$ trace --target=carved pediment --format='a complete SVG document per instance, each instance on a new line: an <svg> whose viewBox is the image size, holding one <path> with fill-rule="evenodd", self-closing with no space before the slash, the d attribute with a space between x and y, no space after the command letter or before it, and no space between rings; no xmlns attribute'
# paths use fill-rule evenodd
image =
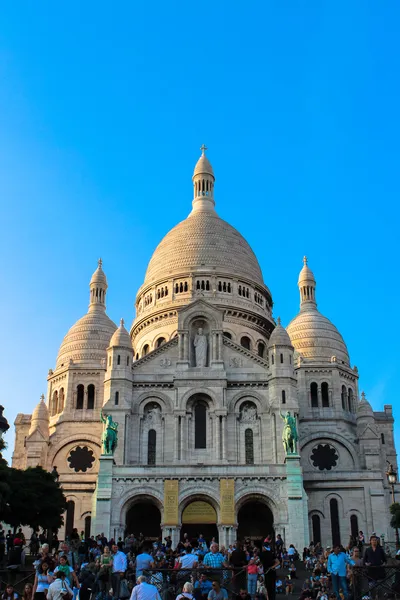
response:
<svg viewBox="0 0 400 600"><path fill-rule="evenodd" d="M249 350L237 344L225 336L223 339L223 359L226 371L233 371L244 368L246 369L255 370L266 374L268 367L268 361Z"/></svg>
<svg viewBox="0 0 400 600"><path fill-rule="evenodd" d="M169 369L176 370L176 363L178 359L178 337L176 337L150 352L146 355L133 363L133 369L134 375L143 371L147 372L151 366L152 372L162 372Z"/></svg>

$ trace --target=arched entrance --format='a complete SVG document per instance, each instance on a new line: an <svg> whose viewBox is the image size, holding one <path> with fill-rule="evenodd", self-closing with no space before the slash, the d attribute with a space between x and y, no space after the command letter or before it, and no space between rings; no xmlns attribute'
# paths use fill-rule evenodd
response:
<svg viewBox="0 0 400 600"><path fill-rule="evenodd" d="M187 504L182 513L181 539L183 538L185 533L188 534L189 539L198 538L201 533L208 543L209 543L214 536L218 540L217 518L217 514L214 508L209 502L202 500L195 500Z"/></svg>
<svg viewBox="0 0 400 600"><path fill-rule="evenodd" d="M153 540L158 539L161 534L161 514L159 508L150 500L142 500L134 503L128 510L126 516L126 528L125 535L134 534L138 537L142 533L145 539Z"/></svg>
<svg viewBox="0 0 400 600"><path fill-rule="evenodd" d="M273 515L271 510L263 500L252 498L243 503L238 512L238 529L237 536L240 541L246 538L249 538L255 541L261 541L269 534L274 535L273 524Z"/></svg>

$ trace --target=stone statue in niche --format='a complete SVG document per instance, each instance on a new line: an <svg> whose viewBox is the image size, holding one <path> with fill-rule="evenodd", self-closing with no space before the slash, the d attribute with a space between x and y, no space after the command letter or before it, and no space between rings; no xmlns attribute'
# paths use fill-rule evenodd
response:
<svg viewBox="0 0 400 600"><path fill-rule="evenodd" d="M195 367L205 367L207 363L207 336L203 333L203 329L201 327L197 329L197 333L194 338L195 358Z"/></svg>
<svg viewBox="0 0 400 600"><path fill-rule="evenodd" d="M161 415L161 410L160 406L156 404L153 404L145 408L144 418L147 423L152 424L159 422Z"/></svg>
<svg viewBox="0 0 400 600"><path fill-rule="evenodd" d="M240 420L248 422L249 421L255 421L257 418L257 411L256 407L253 403L249 402L243 404L240 409Z"/></svg>

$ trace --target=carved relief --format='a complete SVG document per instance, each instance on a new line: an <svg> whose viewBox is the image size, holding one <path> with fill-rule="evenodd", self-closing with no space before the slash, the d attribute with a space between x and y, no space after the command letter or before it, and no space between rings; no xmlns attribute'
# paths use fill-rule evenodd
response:
<svg viewBox="0 0 400 600"><path fill-rule="evenodd" d="M239 420L243 422L249 422L257 420L257 410L256 405L252 402L246 402L241 405L240 409L240 413Z"/></svg>

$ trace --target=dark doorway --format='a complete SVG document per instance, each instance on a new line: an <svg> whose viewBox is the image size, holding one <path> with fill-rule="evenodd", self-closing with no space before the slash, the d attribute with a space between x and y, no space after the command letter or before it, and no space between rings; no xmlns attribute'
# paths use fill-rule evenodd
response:
<svg viewBox="0 0 400 600"><path fill-rule="evenodd" d="M126 535L133 533L137 538L141 532L145 539L157 539L161 534L161 515L159 509L154 504L149 501L135 503L129 510L126 519Z"/></svg>
<svg viewBox="0 0 400 600"><path fill-rule="evenodd" d="M85 538L87 541L90 537L91 527L91 516L86 516L85 519L84 524L85 522L85 530L84 528L85 534Z"/></svg>
<svg viewBox="0 0 400 600"><path fill-rule="evenodd" d="M312 514L312 528L313 536L312 540L314 544L321 543L321 528L320 519L319 515L314 514L313 516Z"/></svg>
<svg viewBox="0 0 400 600"><path fill-rule="evenodd" d="M66 518L65 523L66 521L65 530L65 536L68 537L70 536L74 527L74 517L75 505L74 501L71 500L67 502Z"/></svg>
<svg viewBox="0 0 400 600"><path fill-rule="evenodd" d="M244 538L250 538L255 541L263 540L269 534L274 535L273 524L273 516L271 511L264 502L257 500L253 500L245 503L240 509L238 515L238 539L242 541Z"/></svg>
<svg viewBox="0 0 400 600"><path fill-rule="evenodd" d="M187 532L190 541L198 538L201 533L206 540L208 546L214 537L218 542L218 529L216 524L182 524L181 531L181 541Z"/></svg>
<svg viewBox="0 0 400 600"><path fill-rule="evenodd" d="M337 499L334 498L330 500L330 510L331 522L332 542L332 546L339 545L341 544L340 528L339 521L339 517L338 504Z"/></svg>

